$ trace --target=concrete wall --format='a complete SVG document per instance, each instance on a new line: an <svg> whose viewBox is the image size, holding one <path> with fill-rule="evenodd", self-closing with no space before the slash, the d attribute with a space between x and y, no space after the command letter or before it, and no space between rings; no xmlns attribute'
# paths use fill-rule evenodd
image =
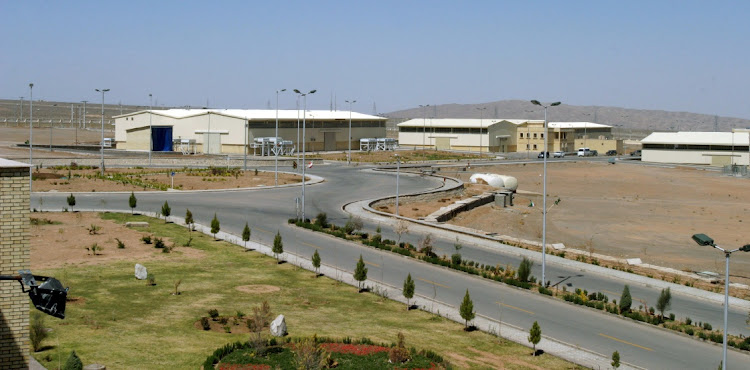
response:
<svg viewBox="0 0 750 370"><path fill-rule="evenodd" d="M30 268L29 215L29 167L16 167L3 165L0 161L0 256L0 274L7 275L17 275L19 270ZM29 354L29 297L22 291L18 281L0 281L0 369L23 369L28 368Z"/></svg>

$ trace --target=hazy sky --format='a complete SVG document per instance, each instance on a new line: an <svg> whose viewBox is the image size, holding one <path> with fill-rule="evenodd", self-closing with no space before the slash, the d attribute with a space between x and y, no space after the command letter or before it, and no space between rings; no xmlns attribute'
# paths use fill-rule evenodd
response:
<svg viewBox="0 0 750 370"><path fill-rule="evenodd" d="M308 108L327 109L334 92L341 110L345 99L358 99L355 109L370 114L375 101L379 113L414 107L420 104L479 103L508 99L560 100L571 105L595 105L694 112L750 118L750 1L384 1L126 1L0 1L2 42L0 52L0 98L29 97L28 82L34 82L34 99L73 101L101 99L94 88L111 88L106 101L146 105L151 92L160 105L209 105L222 108L265 108L269 99L275 107L275 91L282 88L319 91L308 98ZM296 98L288 92L280 95L281 108L294 108Z"/></svg>

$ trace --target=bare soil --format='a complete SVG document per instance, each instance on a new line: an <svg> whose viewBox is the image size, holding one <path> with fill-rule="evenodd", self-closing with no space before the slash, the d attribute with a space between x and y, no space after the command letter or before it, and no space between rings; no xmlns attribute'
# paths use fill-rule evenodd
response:
<svg viewBox="0 0 750 370"><path fill-rule="evenodd" d="M176 247L170 254L163 253L161 249L156 249L153 244L146 244L141 241L141 236L150 235L148 228L129 228L110 220L103 220L95 213L80 213L76 212L32 213L31 217L41 220L48 220L59 224L32 225L30 230L31 250L31 271L57 268L68 265L73 266L93 265L125 260L138 261L158 260L168 258L175 259L175 254L187 258L203 258L205 253L197 249ZM90 247L95 243L104 249L95 255L85 248ZM91 234L87 229L94 225L102 228L95 234ZM121 240L126 246L122 249L117 248L117 239ZM168 238L164 238L165 245L171 246L173 241Z"/></svg>
<svg viewBox="0 0 750 370"><path fill-rule="evenodd" d="M669 168L618 163L614 165L594 162L559 162L548 166L548 206L547 243L564 243L568 247L623 258L640 258L647 263L688 271L712 271L723 274L724 255L712 248L697 245L690 237L696 233L704 233L715 238L718 245L734 249L749 242L746 217L750 208L750 182L746 179L723 176L719 173L686 167ZM461 214L449 223L503 235L541 241L542 217L542 164L487 166L478 171L514 176L519 180L519 192L515 199L515 206L506 208L488 205ZM750 256L735 254L732 260L732 282L750 283ZM427 213L441 204L433 204L423 210L418 205L411 205L400 208L414 215ZM471 173L458 173L462 180L467 181ZM560 204L552 206L558 198Z"/></svg>
<svg viewBox="0 0 750 370"><path fill-rule="evenodd" d="M472 197L495 189L488 185L466 183L464 192L459 195L441 197L434 201L424 201L410 202L406 205L402 204L399 209L399 214L405 217L418 219L425 217L441 208L452 204L460 200L467 199ZM384 212L395 213L395 204L378 206L377 209Z"/></svg>

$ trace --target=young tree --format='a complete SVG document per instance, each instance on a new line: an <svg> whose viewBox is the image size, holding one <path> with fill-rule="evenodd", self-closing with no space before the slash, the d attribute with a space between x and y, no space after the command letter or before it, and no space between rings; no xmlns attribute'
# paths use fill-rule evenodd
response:
<svg viewBox="0 0 750 370"><path fill-rule="evenodd" d="M320 212L316 217L315 221L315 225L316 225L322 228L326 228L328 227L328 223L327 214L324 212Z"/></svg>
<svg viewBox="0 0 750 370"><path fill-rule="evenodd" d="M242 235L242 239L245 244L245 248L247 248L247 241L251 240L250 239L251 234L251 230L247 222L243 230Z"/></svg>
<svg viewBox="0 0 750 370"><path fill-rule="evenodd" d="M134 214L134 209L137 205L137 200L134 194L134 192L131 192L131 194L129 198L129 206L131 209L131 215Z"/></svg>
<svg viewBox="0 0 750 370"><path fill-rule="evenodd" d="M67 204L71 207L71 211L72 211L74 206L76 205L76 201L75 196L71 193L67 199Z"/></svg>
<svg viewBox="0 0 750 370"><path fill-rule="evenodd" d="M532 261L525 257L524 257L521 262L520 264L517 272L518 278L521 282L526 282L528 281L530 276L533 263Z"/></svg>
<svg viewBox="0 0 750 370"><path fill-rule="evenodd" d="M312 261L313 267L315 268L316 274L316 278L319 274L319 270L321 265L321 258L317 250L316 249L312 257Z"/></svg>
<svg viewBox="0 0 750 370"><path fill-rule="evenodd" d="M618 351L614 351L612 355L612 359L611 366L616 369L620 367L620 355Z"/></svg>
<svg viewBox="0 0 750 370"><path fill-rule="evenodd" d="M664 312L671 308L671 291L669 287L662 290L657 302L657 308L661 315L662 321L664 318Z"/></svg>
<svg viewBox="0 0 750 370"><path fill-rule="evenodd" d="M401 220L399 220L396 225L395 231L397 235L398 239L397 240L397 244L400 244L400 240L404 234L408 233L408 225L405 221Z"/></svg>
<svg viewBox="0 0 750 370"><path fill-rule="evenodd" d="M282 238L279 231L277 231L277 233L274 238L273 244L272 251L280 264L281 261L279 259L284 250L283 249L283 245Z"/></svg>
<svg viewBox="0 0 750 370"><path fill-rule="evenodd" d="M470 297L469 291L467 289L459 310L461 316L465 321L465 329L469 328L468 322L475 318L475 313L473 309L473 302Z"/></svg>
<svg viewBox="0 0 750 370"><path fill-rule="evenodd" d="M75 352L76 351L72 351L70 355L67 359L63 367L64 370L82 370L83 366L82 362Z"/></svg>
<svg viewBox="0 0 750 370"><path fill-rule="evenodd" d="M362 291L363 283L367 278L367 274L368 270L365 266L362 255L360 255L360 257L358 261L354 272L354 277L356 281L357 279L359 291Z"/></svg>
<svg viewBox="0 0 750 370"><path fill-rule="evenodd" d="M167 218L171 215L171 209L166 200L161 209L161 213L165 218L165 223L167 222Z"/></svg>
<svg viewBox="0 0 750 370"><path fill-rule="evenodd" d="M532 326L530 330L528 340L533 346L534 355L536 355L536 345L540 342L541 338L541 334L542 332L540 327L537 321L535 321Z"/></svg>
<svg viewBox="0 0 750 370"><path fill-rule="evenodd" d="M410 299L413 298L415 290L415 283L411 276L410 272L404 282L403 289L403 296L408 299L407 300L407 309L408 311L411 307L410 303Z"/></svg>
<svg viewBox="0 0 750 370"><path fill-rule="evenodd" d="M433 244L431 234L428 234L422 238L419 242L419 251L427 256L435 256L435 253L433 251Z"/></svg>
<svg viewBox="0 0 750 370"><path fill-rule="evenodd" d="M190 210L186 208L185 223L189 228L189 232L192 232L193 228L193 222L194 224L193 216Z"/></svg>
<svg viewBox="0 0 750 370"><path fill-rule="evenodd" d="M460 253L458 252L462 249L462 245L458 243L458 237L457 240L455 244L454 243L455 252L451 257L451 262L455 265L460 265L462 261L462 257Z"/></svg>
<svg viewBox="0 0 750 370"><path fill-rule="evenodd" d="M628 285L625 285L621 296L619 305L620 309L621 314L630 310L632 304L632 300Z"/></svg>
<svg viewBox="0 0 750 370"><path fill-rule="evenodd" d="M211 232L214 236L214 239L216 239L216 235L220 230L220 223L217 217L216 212L211 222Z"/></svg>

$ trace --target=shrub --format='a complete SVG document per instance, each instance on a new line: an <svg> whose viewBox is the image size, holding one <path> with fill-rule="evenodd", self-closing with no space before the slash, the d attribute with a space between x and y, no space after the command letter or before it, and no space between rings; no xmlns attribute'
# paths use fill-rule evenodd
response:
<svg viewBox="0 0 750 370"><path fill-rule="evenodd" d="M688 317L686 317L685 322L686 325L691 325L692 323L692 319Z"/></svg>
<svg viewBox="0 0 750 370"><path fill-rule="evenodd" d="M621 312L626 312L630 310L632 303L632 298L629 290L629 286L627 285L626 284L621 295L619 307Z"/></svg>
<svg viewBox="0 0 750 370"><path fill-rule="evenodd" d="M689 327L685 329L685 333L691 336L695 335L694 334L694 329L691 327Z"/></svg>
<svg viewBox="0 0 750 370"><path fill-rule="evenodd" d="M30 339L33 351L37 352L41 349L41 345L42 341L48 337L48 333L45 327L45 315L39 311L32 311L30 317Z"/></svg>
<svg viewBox="0 0 750 370"><path fill-rule="evenodd" d="M154 241L154 248L160 248L158 249L165 248L165 244L162 238L155 238Z"/></svg>
<svg viewBox="0 0 750 370"><path fill-rule="evenodd" d="M119 238L115 238L115 239L117 243L117 248L119 249L123 249L125 248L125 244Z"/></svg>
<svg viewBox="0 0 750 370"><path fill-rule="evenodd" d="M75 352L76 351L72 351L62 368L64 370L82 370L83 366L82 362Z"/></svg>
<svg viewBox="0 0 750 370"><path fill-rule="evenodd" d="M227 324L229 319L226 317L219 317L218 320L219 323L223 325L225 325Z"/></svg>
<svg viewBox="0 0 750 370"><path fill-rule="evenodd" d="M209 315L215 322L218 317L219 315L219 313L217 309L211 309L207 311Z"/></svg>
<svg viewBox="0 0 750 370"><path fill-rule="evenodd" d="M709 335L709 339L714 342L717 343L723 343L723 337L721 333L715 332L711 332Z"/></svg>
<svg viewBox="0 0 750 370"><path fill-rule="evenodd" d="M390 349L388 356L389 358L389 362L393 364L399 364L407 362L410 359L409 352L405 347L404 339L404 335L399 332L398 335L398 341L396 345Z"/></svg>
<svg viewBox="0 0 750 370"><path fill-rule="evenodd" d="M454 253L451 257L451 261L453 265L460 265L462 260L462 258L461 254L457 253Z"/></svg>
<svg viewBox="0 0 750 370"><path fill-rule="evenodd" d="M200 322L203 329L204 330L210 330L210 323L208 317L202 317Z"/></svg>
<svg viewBox="0 0 750 370"><path fill-rule="evenodd" d="M152 236L150 235L146 235L141 238L144 244L151 244L152 242Z"/></svg>
<svg viewBox="0 0 750 370"><path fill-rule="evenodd" d="M669 318L672 321L674 321L676 317L674 313L670 313Z"/></svg>
<svg viewBox="0 0 750 370"><path fill-rule="evenodd" d="M519 266L517 274L518 274L518 279L522 282L527 282L531 273L531 269L533 265L532 261L525 257L524 257L521 262Z"/></svg>
<svg viewBox="0 0 750 370"><path fill-rule="evenodd" d="M706 340L707 338L707 336L705 332L701 331L699 332L698 333L698 337L701 339Z"/></svg>
<svg viewBox="0 0 750 370"><path fill-rule="evenodd" d="M541 286L539 286L538 291L543 294L550 296L554 295L553 294L552 290L549 289L545 287Z"/></svg>
<svg viewBox="0 0 750 370"><path fill-rule="evenodd" d="M146 284L152 286L156 285L155 277L153 274L149 273L148 273L146 281L148 283Z"/></svg>
<svg viewBox="0 0 750 370"><path fill-rule="evenodd" d="M89 228L87 228L88 231L90 235L97 235L101 228L100 226L93 224L91 224Z"/></svg>
<svg viewBox="0 0 750 370"><path fill-rule="evenodd" d="M703 329L706 330L711 331L712 329L712 325L709 323L705 322L704 324L703 322Z"/></svg>
<svg viewBox="0 0 750 370"><path fill-rule="evenodd" d="M329 224L328 223L327 214L324 212L319 212L315 219L315 225L317 225L321 227L322 228L328 228Z"/></svg>

